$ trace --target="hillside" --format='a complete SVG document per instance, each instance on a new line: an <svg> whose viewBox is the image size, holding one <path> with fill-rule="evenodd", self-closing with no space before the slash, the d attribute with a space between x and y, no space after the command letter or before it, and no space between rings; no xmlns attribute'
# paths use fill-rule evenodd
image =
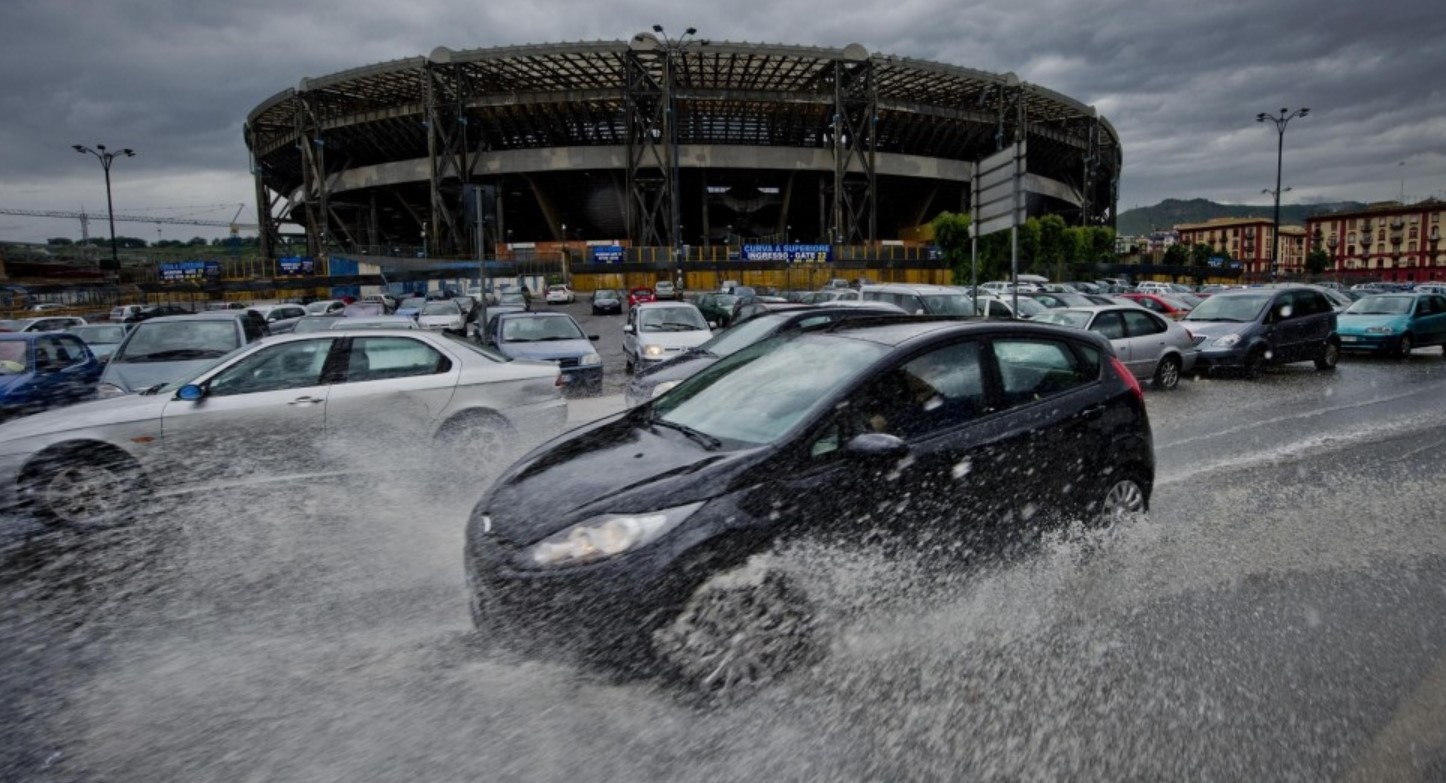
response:
<svg viewBox="0 0 1446 783"><path fill-rule="evenodd" d="M1167 230L1177 224L1201 222L1220 217L1272 217L1272 205L1252 205L1222 204L1204 199L1181 200L1167 199L1156 205L1127 210L1119 214L1117 230L1120 235L1135 236L1146 234L1154 230ZM1364 208L1364 204L1357 202L1336 202L1332 203L1281 206L1281 224L1304 225L1307 216L1328 212Z"/></svg>

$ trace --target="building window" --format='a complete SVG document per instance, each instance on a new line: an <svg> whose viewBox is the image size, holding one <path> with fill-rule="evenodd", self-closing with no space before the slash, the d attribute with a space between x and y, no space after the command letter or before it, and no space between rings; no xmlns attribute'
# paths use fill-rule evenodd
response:
<svg viewBox="0 0 1446 783"><path fill-rule="evenodd" d="M1413 227L1408 230L1408 236L1410 239L1414 239L1418 238L1418 228Z"/></svg>
<svg viewBox="0 0 1446 783"><path fill-rule="evenodd" d="M1348 243L1352 243L1352 244L1356 242L1356 233L1353 231L1348 233L1347 238Z"/></svg>
<svg viewBox="0 0 1446 783"><path fill-rule="evenodd" d="M1437 212L1436 213L1432 213L1431 218L1431 223L1439 223L1441 213Z"/></svg>
<svg viewBox="0 0 1446 783"><path fill-rule="evenodd" d="M1418 242L1412 241L1408 243L1408 251L1414 252L1418 250L1417 243Z"/></svg>

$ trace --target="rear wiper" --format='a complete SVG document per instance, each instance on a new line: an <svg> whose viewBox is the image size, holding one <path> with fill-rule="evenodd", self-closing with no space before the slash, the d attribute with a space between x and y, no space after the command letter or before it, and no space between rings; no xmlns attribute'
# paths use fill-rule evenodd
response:
<svg viewBox="0 0 1446 783"><path fill-rule="evenodd" d="M722 443L719 439L685 425L663 419L653 413L648 420L649 425L660 425L677 430L704 446L708 451L721 449Z"/></svg>

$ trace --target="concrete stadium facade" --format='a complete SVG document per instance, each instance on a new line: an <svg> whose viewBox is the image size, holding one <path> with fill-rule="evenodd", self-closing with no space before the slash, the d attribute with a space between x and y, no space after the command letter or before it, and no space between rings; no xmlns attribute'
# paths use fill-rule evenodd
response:
<svg viewBox="0 0 1446 783"><path fill-rule="evenodd" d="M941 211L967 210L974 163L1018 139L1027 140L1029 212L1063 214L1071 224L1113 225L1122 156L1117 132L1089 106L1013 76L869 52L855 43L840 49L690 40L682 43L643 32L630 40L451 50L306 79L260 104L248 116L244 136L251 153L264 250L274 255L284 222L302 225L312 255L336 252L399 254L421 246L432 257L475 257L515 243L610 241L636 248L724 246L752 241L817 243L866 248L903 237Z"/></svg>

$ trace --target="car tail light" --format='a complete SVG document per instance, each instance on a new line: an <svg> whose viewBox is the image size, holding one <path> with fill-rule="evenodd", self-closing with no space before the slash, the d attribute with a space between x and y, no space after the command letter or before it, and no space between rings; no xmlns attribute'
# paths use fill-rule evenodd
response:
<svg viewBox="0 0 1446 783"><path fill-rule="evenodd" d="M1138 400L1144 401L1144 392L1139 382L1117 356L1111 356L1111 365L1119 376L1126 384Z"/></svg>

